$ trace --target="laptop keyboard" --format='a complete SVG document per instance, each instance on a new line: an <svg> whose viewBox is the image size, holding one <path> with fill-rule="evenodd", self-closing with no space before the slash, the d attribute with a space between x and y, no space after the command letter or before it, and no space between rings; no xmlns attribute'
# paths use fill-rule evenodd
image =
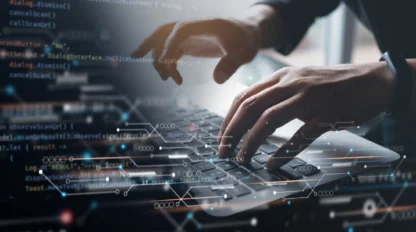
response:
<svg viewBox="0 0 416 232"><path fill-rule="evenodd" d="M267 189L270 182L301 179L301 178L311 176L321 172L318 168L296 157L277 171L271 172L264 167L268 160L280 147L269 143L265 141L254 155L249 163L245 164L241 164L235 161L235 157L238 153L242 146L243 138L230 155L226 159L217 155L218 149L217 137L222 123L224 119L216 114L197 106L185 108L173 108L161 114L160 110L153 114L147 115L151 123L162 123L160 122L176 126L173 127L158 129L158 131L164 140L160 146L169 147L163 151L175 154L184 154L188 156L189 160L188 164L197 171L201 172L201 176L211 179L213 188L200 188L190 189L189 194L193 197L213 196L211 195L226 196L225 200L229 200Z"/></svg>

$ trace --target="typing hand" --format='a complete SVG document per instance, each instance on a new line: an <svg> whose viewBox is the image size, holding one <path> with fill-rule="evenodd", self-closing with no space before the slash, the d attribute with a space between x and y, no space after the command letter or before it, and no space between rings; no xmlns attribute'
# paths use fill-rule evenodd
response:
<svg viewBox="0 0 416 232"><path fill-rule="evenodd" d="M215 58L222 57L214 72L214 78L217 83L223 83L242 65L251 61L255 56L260 46L259 36L255 27L246 22L237 20L215 19L171 23L160 27L151 35L132 53L132 57L139 58L144 56L151 51L154 60L153 64L163 80L167 80L171 76L177 84L181 84L183 81L182 77L178 71L176 61L184 55L189 55L197 57L211 57Z"/></svg>
<svg viewBox="0 0 416 232"><path fill-rule="evenodd" d="M267 80L252 86L235 98L234 102L224 121L219 135L220 149L219 153L226 156L239 142L243 135L248 132L241 149L237 157L244 162L248 162L264 140L277 129L293 119L297 118L305 122L295 135L270 158L267 164L268 169L274 169L283 165L288 162L310 143L332 127L321 126L319 122L332 123L343 121L352 121L356 124L362 123L388 109L393 95L395 82L391 73L385 63L378 62L364 65L343 65L331 67L285 68L275 73ZM232 144L231 148L226 145Z"/></svg>

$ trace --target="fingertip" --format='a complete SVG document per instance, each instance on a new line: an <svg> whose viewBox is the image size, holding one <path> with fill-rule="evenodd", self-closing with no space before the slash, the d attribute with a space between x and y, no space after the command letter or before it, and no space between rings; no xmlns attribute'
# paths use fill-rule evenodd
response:
<svg viewBox="0 0 416 232"><path fill-rule="evenodd" d="M217 84L221 84L225 83L225 81L229 78L227 74L223 71L221 70L217 70L219 71L216 71L214 75L214 79Z"/></svg>

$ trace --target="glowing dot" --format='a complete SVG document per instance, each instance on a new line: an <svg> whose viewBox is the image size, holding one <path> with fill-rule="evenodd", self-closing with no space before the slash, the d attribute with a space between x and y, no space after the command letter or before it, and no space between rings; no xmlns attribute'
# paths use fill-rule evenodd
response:
<svg viewBox="0 0 416 232"><path fill-rule="evenodd" d="M94 201L91 201L90 205L90 209L91 207L93 209L98 207L98 202Z"/></svg>
<svg viewBox="0 0 416 232"><path fill-rule="evenodd" d="M338 130L336 130L336 133L338 133Z"/></svg>
<svg viewBox="0 0 416 232"><path fill-rule="evenodd" d="M357 129L360 129L360 126L357 126Z"/></svg>
<svg viewBox="0 0 416 232"><path fill-rule="evenodd" d="M177 175L174 173L172 173L172 177L175 177Z"/></svg>
<svg viewBox="0 0 416 232"><path fill-rule="evenodd" d="M68 210L64 210L60 215L59 220L60 218L61 223L65 225L69 225L73 222L74 218L74 216L72 212L73 211Z"/></svg>
<svg viewBox="0 0 416 232"><path fill-rule="evenodd" d="M224 199L227 199L228 195L227 197L227 194L224 194Z"/></svg>
<svg viewBox="0 0 416 232"><path fill-rule="evenodd" d="M251 226L255 227L257 224L258 223L257 218L252 218L250 222Z"/></svg>
<svg viewBox="0 0 416 232"><path fill-rule="evenodd" d="M329 215L329 216L331 219L335 218L335 212L333 211L331 211Z"/></svg>
<svg viewBox="0 0 416 232"><path fill-rule="evenodd" d="M394 173L391 173L390 176L393 177Z"/></svg>
<svg viewBox="0 0 416 232"><path fill-rule="evenodd" d="M118 166L120 170L121 168L122 170L123 166L121 164Z"/></svg>
<svg viewBox="0 0 416 232"><path fill-rule="evenodd" d="M350 152L353 152L353 150L354 149L350 148Z"/></svg>
<svg viewBox="0 0 416 232"><path fill-rule="evenodd" d="M272 193L275 195L278 193L275 191Z"/></svg>
<svg viewBox="0 0 416 232"><path fill-rule="evenodd" d="M193 217L193 216L192 212L188 212L187 215L187 219L192 219Z"/></svg>
<svg viewBox="0 0 416 232"><path fill-rule="evenodd" d="M125 144L121 144L121 146L120 146L122 150L126 149L126 145Z"/></svg>
<svg viewBox="0 0 416 232"><path fill-rule="evenodd" d="M348 232L354 232L354 231L353 227L349 227Z"/></svg>
<svg viewBox="0 0 416 232"><path fill-rule="evenodd" d="M406 159L406 155L405 156L404 154L403 159Z"/></svg>
<svg viewBox="0 0 416 232"><path fill-rule="evenodd" d="M74 66L77 66L81 63L77 60L73 60L72 62Z"/></svg>
<svg viewBox="0 0 416 232"><path fill-rule="evenodd" d="M350 175L350 172L348 170L347 174Z"/></svg>
<svg viewBox="0 0 416 232"><path fill-rule="evenodd" d="M205 148L208 148L208 145L206 143Z"/></svg>
<svg viewBox="0 0 416 232"><path fill-rule="evenodd" d="M87 160L90 160L91 158L91 153L87 151L83 153L83 158Z"/></svg>
<svg viewBox="0 0 416 232"><path fill-rule="evenodd" d="M106 179L106 182L109 182L109 177L106 177L105 181Z"/></svg>
<svg viewBox="0 0 416 232"><path fill-rule="evenodd" d="M117 128L117 132L121 131L119 130L121 129Z"/></svg>
<svg viewBox="0 0 416 232"><path fill-rule="evenodd" d="M211 158L210 161L212 164L214 160Z"/></svg>
<svg viewBox="0 0 416 232"><path fill-rule="evenodd" d="M61 195L64 199L67 195L66 192L62 192Z"/></svg>
<svg viewBox="0 0 416 232"><path fill-rule="evenodd" d="M162 146L161 147L160 145L159 150L162 150Z"/></svg>
<svg viewBox="0 0 416 232"><path fill-rule="evenodd" d="M45 45L44 49L43 49L45 54L46 54L50 53L52 49L50 48L52 47L46 46Z"/></svg>
<svg viewBox="0 0 416 232"><path fill-rule="evenodd" d="M321 168L320 166L317 167L319 171Z"/></svg>
<svg viewBox="0 0 416 232"><path fill-rule="evenodd" d="M404 183L404 187L408 187L408 182L406 180Z"/></svg>
<svg viewBox="0 0 416 232"><path fill-rule="evenodd" d="M288 201L288 205L292 204L291 203L291 201Z"/></svg>
<svg viewBox="0 0 416 232"><path fill-rule="evenodd" d="M14 94L15 93L15 89L13 85L8 85L6 86L4 92L5 90L6 95L10 96Z"/></svg>
<svg viewBox="0 0 416 232"><path fill-rule="evenodd" d="M327 144L330 145L329 141Z"/></svg>
<svg viewBox="0 0 416 232"><path fill-rule="evenodd" d="M129 114L127 113L122 113L121 116L121 120L123 121L127 121L129 118Z"/></svg>
<svg viewBox="0 0 416 232"><path fill-rule="evenodd" d="M39 174L42 175L43 174L43 170L39 170Z"/></svg>
<svg viewBox="0 0 416 232"><path fill-rule="evenodd" d="M286 150L286 153L289 153L289 150Z"/></svg>
<svg viewBox="0 0 416 232"><path fill-rule="evenodd" d="M250 75L249 80L253 80L253 77L251 76Z"/></svg>
<svg viewBox="0 0 416 232"><path fill-rule="evenodd" d="M364 165L364 168L367 168L367 165Z"/></svg>

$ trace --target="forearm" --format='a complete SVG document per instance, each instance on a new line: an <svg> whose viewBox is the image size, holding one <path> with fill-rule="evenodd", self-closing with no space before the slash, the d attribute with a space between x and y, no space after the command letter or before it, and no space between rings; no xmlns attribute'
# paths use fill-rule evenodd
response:
<svg viewBox="0 0 416 232"><path fill-rule="evenodd" d="M274 8L269 5L256 5L250 8L248 14L242 19L247 23L255 28L257 32L257 36L259 40L261 48L267 48L272 47L277 45L278 47L286 42L287 36L287 27L286 22L279 12L278 8Z"/></svg>

